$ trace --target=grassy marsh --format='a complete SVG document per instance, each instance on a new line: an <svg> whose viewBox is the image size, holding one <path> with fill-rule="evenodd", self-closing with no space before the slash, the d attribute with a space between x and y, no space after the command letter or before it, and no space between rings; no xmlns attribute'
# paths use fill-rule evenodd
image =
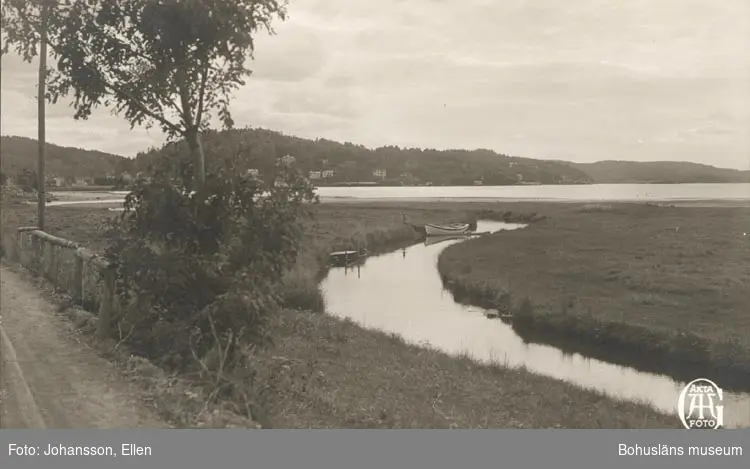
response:
<svg viewBox="0 0 750 469"><path fill-rule="evenodd" d="M581 345L587 344L640 353L654 367L683 374L700 369L729 386L748 388L750 382L750 236L750 209L739 207L711 208L626 204L567 206L548 219L519 231L501 233L449 247L440 257L439 270L451 290L462 300L498 308L507 308L516 313L515 328L521 333L548 343L563 336Z"/></svg>

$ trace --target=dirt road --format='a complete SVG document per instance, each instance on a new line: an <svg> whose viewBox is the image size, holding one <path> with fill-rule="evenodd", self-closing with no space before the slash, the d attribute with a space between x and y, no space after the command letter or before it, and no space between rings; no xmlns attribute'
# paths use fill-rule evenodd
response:
<svg viewBox="0 0 750 469"><path fill-rule="evenodd" d="M0 428L164 428L169 426L154 415L139 398L139 390L120 375L113 365L77 340L73 331L44 294L28 283L14 270L2 265L0 269Z"/></svg>

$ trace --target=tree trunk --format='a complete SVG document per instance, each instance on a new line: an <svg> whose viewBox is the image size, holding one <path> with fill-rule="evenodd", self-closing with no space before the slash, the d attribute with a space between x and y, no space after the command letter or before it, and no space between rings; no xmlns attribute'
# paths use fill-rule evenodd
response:
<svg viewBox="0 0 750 469"><path fill-rule="evenodd" d="M45 228L45 212L46 196L45 192L46 178L45 171L46 131L45 121L46 89L46 75L47 41L46 35L47 29L47 25L48 7L46 3L42 6L42 16L40 45L39 58L38 83L38 181L37 185L38 197L38 228L43 231Z"/></svg>
<svg viewBox="0 0 750 469"><path fill-rule="evenodd" d="M186 129L185 136L189 147L191 160L194 167L193 178L196 180L195 189L199 189L203 187L205 183L205 159L201 140L200 129L201 123L194 120L197 116L194 116L192 106L189 98L190 92L184 70L183 68L179 68L176 75L177 83L182 109L182 118Z"/></svg>
<svg viewBox="0 0 750 469"><path fill-rule="evenodd" d="M191 161L193 162L195 170L194 175L197 181L196 188L204 187L206 175L205 170L205 157L200 133L196 128L187 132L186 138L190 151Z"/></svg>

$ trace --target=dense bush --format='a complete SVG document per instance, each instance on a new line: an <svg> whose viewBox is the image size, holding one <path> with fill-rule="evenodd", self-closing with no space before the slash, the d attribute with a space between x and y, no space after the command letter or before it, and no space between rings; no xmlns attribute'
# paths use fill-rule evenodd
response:
<svg viewBox="0 0 750 469"><path fill-rule="evenodd" d="M125 204L125 210L110 228L111 243L106 254L117 261L117 290L122 303L118 329L133 349L172 369L185 371L192 365L219 366L224 370L235 365L239 343L256 343L264 340L266 319L280 306L280 285L284 276L294 264L298 253L304 217L310 215L309 203L315 201L313 189L307 180L288 168L280 167L270 183L239 172L230 164L208 176L204 187L193 190L190 175L176 170L174 163L156 165L149 170L149 177L136 180ZM222 363L207 363L218 358Z"/></svg>

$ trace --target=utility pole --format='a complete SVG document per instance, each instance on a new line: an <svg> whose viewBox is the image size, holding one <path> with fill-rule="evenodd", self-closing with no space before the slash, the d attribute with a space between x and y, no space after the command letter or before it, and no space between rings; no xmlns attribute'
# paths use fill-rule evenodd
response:
<svg viewBox="0 0 750 469"><path fill-rule="evenodd" d="M47 1L43 0L41 14L41 31L39 57L38 86L38 167L37 171L38 175L38 227L41 231L45 229L46 181L45 169L46 149L46 78L47 44L48 12L49 7Z"/></svg>

